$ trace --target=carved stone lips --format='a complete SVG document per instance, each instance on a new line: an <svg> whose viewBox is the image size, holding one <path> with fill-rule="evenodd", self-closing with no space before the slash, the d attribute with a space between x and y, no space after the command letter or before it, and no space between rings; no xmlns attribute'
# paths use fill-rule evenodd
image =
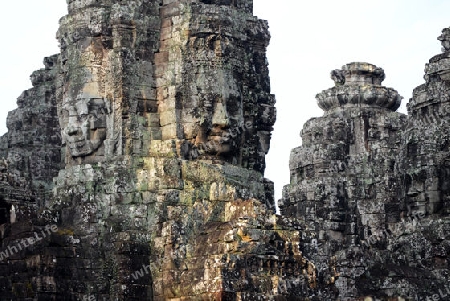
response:
<svg viewBox="0 0 450 301"><path fill-rule="evenodd" d="M84 137L81 135L77 135L75 136L66 136L66 141L71 144L77 144L84 143L85 141Z"/></svg>
<svg viewBox="0 0 450 301"><path fill-rule="evenodd" d="M230 137L225 131L223 134L219 135L211 135L209 139L207 140L217 143L222 144L226 144L230 142Z"/></svg>
<svg viewBox="0 0 450 301"><path fill-rule="evenodd" d="M211 131L209 135L209 139L207 140L212 140L219 143L225 143L229 142L230 138L231 138L230 133L227 129L225 129L218 127L214 127Z"/></svg>

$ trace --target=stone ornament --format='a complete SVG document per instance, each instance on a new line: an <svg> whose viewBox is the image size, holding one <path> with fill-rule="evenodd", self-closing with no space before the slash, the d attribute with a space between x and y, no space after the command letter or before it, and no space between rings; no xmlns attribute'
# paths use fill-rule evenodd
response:
<svg viewBox="0 0 450 301"><path fill-rule="evenodd" d="M368 63L350 63L342 67L342 70L332 70L331 75L336 84L333 88L320 92L316 97L319 107L326 111L329 111L339 107L368 106L384 107L394 111L400 107L402 97L394 89L380 86L385 77L384 70Z"/></svg>

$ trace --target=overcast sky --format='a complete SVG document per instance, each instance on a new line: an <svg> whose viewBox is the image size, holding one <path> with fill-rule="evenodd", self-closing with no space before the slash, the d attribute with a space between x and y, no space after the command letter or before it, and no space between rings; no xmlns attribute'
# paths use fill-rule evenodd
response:
<svg viewBox="0 0 450 301"><path fill-rule="evenodd" d="M315 96L318 92L331 87L333 83L329 76L330 71L353 61L369 62L383 68L386 74L384 85L397 89L404 98L400 111L405 112L405 105L411 96L413 88L423 83L423 72L425 64L432 55L440 53L440 43L435 38L440 35L442 28L450 26L450 0L379 0L375 1L355 0L315 0L311 1L297 0L254 0L255 15L269 21L272 38L268 51L269 66L273 93L276 94L278 115L267 161L266 177L274 181L276 185L276 199L280 198L282 186L289 182L289 170L288 166L290 150L302 143L299 134L304 122L311 117L321 116L322 112L316 105ZM0 76L0 94L2 98L2 109L0 113L0 134L6 132L6 113L16 107L16 99L22 91L31 87L29 76L34 70L42 68L43 57L58 53L58 44L55 38L59 18L67 13L65 0L16 0L3 2L0 12L0 27L1 37L0 62L2 69Z"/></svg>

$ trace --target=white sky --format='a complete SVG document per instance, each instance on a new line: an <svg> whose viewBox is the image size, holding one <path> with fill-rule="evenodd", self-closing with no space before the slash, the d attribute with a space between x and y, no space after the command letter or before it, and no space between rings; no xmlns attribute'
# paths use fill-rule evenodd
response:
<svg viewBox="0 0 450 301"><path fill-rule="evenodd" d="M432 55L440 53L440 43L435 38L440 35L442 28L450 26L450 0L379 0L375 1L357 0L254 0L255 15L269 21L272 38L268 53L272 92L276 95L278 115L267 161L266 177L276 182L276 199L281 198L281 187L289 182L289 155L291 149L301 144L299 134L305 121L310 118L322 115L322 111L316 106L315 94L334 85L328 74L348 62L365 61L383 68L386 74L385 85L397 89L404 98L400 111L406 112L405 105L411 96L413 88L423 83L423 72L425 64ZM2 98L2 109L0 113L0 134L6 132L6 120L7 112L16 108L16 99L22 91L31 87L29 75L35 70L43 67L43 58L58 52L58 44L55 38L59 18L66 14L66 0L15 0L3 2L0 14L0 30L1 36L0 63L3 69L0 75L0 94Z"/></svg>

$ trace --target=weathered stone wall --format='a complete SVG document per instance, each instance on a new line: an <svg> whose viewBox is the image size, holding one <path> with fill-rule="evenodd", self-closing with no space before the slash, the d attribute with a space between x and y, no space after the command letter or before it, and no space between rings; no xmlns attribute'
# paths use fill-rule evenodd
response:
<svg viewBox="0 0 450 301"><path fill-rule="evenodd" d="M137 170L143 163L143 157L149 154L151 140L161 139L154 72L154 58L159 46L160 19L158 2L139 2L132 3L112 2L76 7L62 20L58 36L63 41L62 56L68 60L62 68L64 85L60 92L59 114L63 137L66 168L61 171L55 182L55 197L49 206L50 212L45 216L47 220L57 213L64 236L58 240L61 248L72 248L74 252L56 254L57 270L71 268L73 273L85 276L76 279L75 285L71 273L55 279L56 285L52 295L67 298L80 299L86 296L94 296L100 300L138 300L152 298L151 273L145 273L135 280L131 274L149 264L150 248L150 234L152 230L152 199L136 186Z"/></svg>
<svg viewBox="0 0 450 301"><path fill-rule="evenodd" d="M158 120L157 109L153 67L154 54L159 46L159 3L113 3L106 1L91 3L75 1L69 3L69 15L63 18L57 36L61 45L61 54L52 74L56 77L52 92L48 92L53 101L51 109L40 117L50 113L56 128L49 131L59 138L57 149L58 157L51 160L58 168L54 169L47 187L53 188L54 197L50 199L39 198L39 206L35 206L26 220L18 217L11 225L11 234L3 243L4 248L12 251L7 269L19 272L18 277L5 279L2 291L15 299L35 296L48 300L81 300L86 296L94 295L100 300L152 298L151 274L144 275L137 286L131 282L131 272L149 262L149 245L147 224L141 220L147 220L147 207L134 183L136 166L149 151L150 140L160 138L159 121L148 122L152 118ZM18 252L13 247L22 238L27 238L40 231L40 226L56 224L59 230L38 243ZM25 132L19 127L16 136L21 137ZM36 175L31 174L32 180L40 180ZM42 166L40 171L53 171ZM21 122L20 118L13 118L14 123ZM9 153L13 154L14 148L8 147ZM20 172L27 173L26 169L19 167ZM12 200L23 205L21 199ZM8 171L12 170L9 162Z"/></svg>
<svg viewBox="0 0 450 301"><path fill-rule="evenodd" d="M60 160L60 150L61 140L56 112L56 98L55 94L58 54L44 59L45 68L34 72L30 77L33 87L23 92L17 100L18 108L8 114L7 122L8 132L1 137L1 151L3 158L7 160L8 176L1 181L5 185L4 198L11 202L20 200L28 203L39 202L41 206L49 196L52 185L53 178L61 167Z"/></svg>
<svg viewBox="0 0 450 301"><path fill-rule="evenodd" d="M243 298L267 298L271 296L295 295L295 290L280 290L282 281L308 287L308 281L297 280L299 275L314 282L313 267L307 273L308 264L298 251L298 233L289 229L277 229L273 196L273 184L264 178L262 173L265 167L264 157L269 148L270 134L275 120L274 97L270 92L265 51L269 38L266 23L252 16L251 7L244 1L216 3L188 3L180 1L168 3L161 8L162 23L160 52L156 54L156 78L162 141L152 141L150 158L144 160L144 167L138 171L139 185L156 198L155 208L163 213L155 216L156 225L152 241L152 263L155 300L183 298L187 300L229 300Z"/></svg>
<svg viewBox="0 0 450 301"><path fill-rule="evenodd" d="M356 280L359 294L371 295L379 298L389 296L401 296L407 299L416 300L438 299L445 300L448 296L448 226L449 220L446 200L448 182L446 160L449 154L447 146L448 134L448 80L445 75L449 71L444 62L448 55L448 29L444 29L440 39L443 45L443 53L432 58L425 68L425 83L413 90L413 97L407 105L409 115L402 132L400 148L395 160L394 174L399 186L395 208L390 209L397 214L391 216L395 218L386 220L385 230L368 255L375 258L364 272Z"/></svg>
<svg viewBox="0 0 450 301"><path fill-rule="evenodd" d="M447 290L449 241L448 98L449 28L442 33L443 53L431 59L426 68L425 84L415 89L408 116L396 112L402 99L395 90L382 86L384 70L368 63L350 63L331 73L335 86L316 95L319 106L325 111L324 116L307 121L302 130L303 145L292 150L290 163L291 179L280 202L281 215L276 215L272 181L264 178L265 156L269 149L271 132L276 118L275 99L271 92L265 51L270 39L267 23L252 16L252 0L168 0L160 1L68 0L69 14L61 19L57 35L62 53L43 60L46 68L32 73L33 87L18 98L18 108L7 117L8 133L0 138L0 230L0 296L2 300L426 300Z"/></svg>
<svg viewBox="0 0 450 301"><path fill-rule="evenodd" d="M41 229L39 224L31 225L31 221L36 217L39 211L52 197L53 178L57 175L62 166L60 150L61 146L61 139L56 107L57 65L59 54L44 59L45 68L32 73L31 80L33 87L23 92L17 100L18 108L8 114L7 122L8 132L0 138L1 142L2 162L0 185L1 189L0 206L0 224L2 251L10 245L14 254L6 258L1 254L0 267L2 272L0 277L2 296L5 299L28 295L31 290L31 281L28 263L36 258L30 257L28 262L23 261L25 253L16 246L15 242L25 238L33 237L33 229ZM47 262L48 257L43 256L42 260ZM14 272L15 280L10 276Z"/></svg>
<svg viewBox="0 0 450 301"><path fill-rule="evenodd" d="M394 222L399 219L400 212L394 205L398 203L396 196L398 185L393 175L396 155L400 146L401 130L406 117L401 114L393 112L399 107L401 98L395 90L380 85L385 76L383 70L373 65L365 63L353 63L343 66L342 70L334 70L331 75L337 86L317 94L318 105L325 110L324 116L310 120L305 124L302 133L302 146L293 150L290 158L291 185L285 187L281 208L281 214L299 224L302 234L301 248L303 255L314 262L318 270L318 277L321 281L319 291L326 295L328 299L357 297L353 275L341 271L346 270L358 271L364 268L365 263L359 261L362 254L355 253L355 247L374 233L383 229L387 221Z"/></svg>
<svg viewBox="0 0 450 301"><path fill-rule="evenodd" d="M285 187L280 205L283 218L299 229L301 236L300 250L317 268L317 294L324 296L322 300L426 300L430 298L446 300L448 285L448 206L447 202L448 180L446 159L448 155L448 107L447 86L448 28L439 39L443 41L443 54L433 57L427 65L425 77L426 83L416 88L408 105L409 116L394 112L400 105L400 98L394 90L380 86L384 76L383 70L367 63L352 63L330 73L337 86L317 94L318 105L325 111L325 116L309 120L304 126L302 133L302 145L292 151L290 161L291 183Z"/></svg>
<svg viewBox="0 0 450 301"><path fill-rule="evenodd" d="M61 53L55 68L56 75L54 91L53 116L59 119L61 156L64 166L53 180L53 197L39 204L25 226L15 220L11 227L19 229L3 240L3 247L9 250L22 238L27 238L51 223L59 228L44 240L8 256L15 261L4 266L20 272L16 278L5 280L2 287L6 297L19 300L34 298L49 300L80 300L94 298L98 300L163 300L177 298L188 300L210 300L270 298L277 296L291 298L301 292L304 297L315 282L315 267L302 257L298 249L298 231L277 225L273 195L273 183L263 177L265 155L269 149L270 135L275 119L274 98L271 94L265 52L269 39L267 23L252 16L252 1L195 2L197 1L69 1L69 14L62 18L57 36L61 46ZM13 151L9 146L4 153Z"/></svg>

